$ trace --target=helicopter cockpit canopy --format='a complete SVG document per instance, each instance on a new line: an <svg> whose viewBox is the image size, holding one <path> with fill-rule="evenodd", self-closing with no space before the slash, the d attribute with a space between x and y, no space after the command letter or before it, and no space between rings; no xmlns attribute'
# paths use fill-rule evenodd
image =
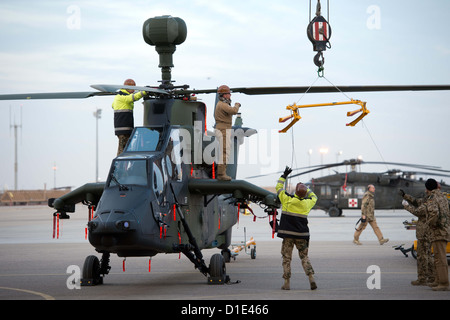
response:
<svg viewBox="0 0 450 320"><path fill-rule="evenodd" d="M132 159L128 160L115 160L111 172L111 178L109 183L109 187L117 186L122 187L126 185L130 185L147 186L148 184L147 163L147 159Z"/></svg>
<svg viewBox="0 0 450 320"><path fill-rule="evenodd" d="M157 151L161 149L162 142L163 128L161 127L137 127L134 131L126 150L128 152L148 152Z"/></svg>

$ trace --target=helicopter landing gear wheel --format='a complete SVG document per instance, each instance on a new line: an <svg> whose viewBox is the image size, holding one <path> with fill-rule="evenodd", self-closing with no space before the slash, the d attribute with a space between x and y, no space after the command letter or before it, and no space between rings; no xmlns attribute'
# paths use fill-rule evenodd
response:
<svg viewBox="0 0 450 320"><path fill-rule="evenodd" d="M83 267L81 283L82 286L93 286L99 284L103 284L103 277L101 277L100 268L100 263L99 259L95 256L93 255L89 255L85 260Z"/></svg>
<svg viewBox="0 0 450 320"><path fill-rule="evenodd" d="M328 213L330 217L337 217L341 216L342 212L339 208L335 207L331 207L330 209L329 207Z"/></svg>
<svg viewBox="0 0 450 320"><path fill-rule="evenodd" d="M211 256L209 270L210 277L208 277L208 283L211 284L223 284L229 281L229 277L226 274L226 270L225 261L222 255L223 254L213 254L215 255Z"/></svg>
<svg viewBox="0 0 450 320"><path fill-rule="evenodd" d="M256 245L255 247L251 249L250 254L251 259L256 259Z"/></svg>
<svg viewBox="0 0 450 320"><path fill-rule="evenodd" d="M411 248L411 254L413 257L413 258L417 260L417 252L414 247L414 242Z"/></svg>
<svg viewBox="0 0 450 320"><path fill-rule="evenodd" d="M229 249L225 249L221 251L221 255L222 255L225 262L225 263L229 263L231 260L231 251Z"/></svg>

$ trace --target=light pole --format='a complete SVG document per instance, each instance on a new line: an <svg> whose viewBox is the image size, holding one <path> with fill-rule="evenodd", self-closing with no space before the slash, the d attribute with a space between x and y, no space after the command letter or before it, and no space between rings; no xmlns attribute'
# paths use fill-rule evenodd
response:
<svg viewBox="0 0 450 320"><path fill-rule="evenodd" d="M319 152L321 155L321 165L323 165L323 159L324 155L328 153L328 148L321 148L320 147ZM322 173L322 170L321 171Z"/></svg>
<svg viewBox="0 0 450 320"><path fill-rule="evenodd" d="M52 168L54 172L54 190L56 190L56 172L58 168L56 165L56 162L55 162L53 167Z"/></svg>
<svg viewBox="0 0 450 320"><path fill-rule="evenodd" d="M101 114L102 110L97 108L95 112L93 114L96 119L96 176L95 181L97 182L99 181L98 176L99 178L98 164L99 160L98 162L98 120L101 119Z"/></svg>

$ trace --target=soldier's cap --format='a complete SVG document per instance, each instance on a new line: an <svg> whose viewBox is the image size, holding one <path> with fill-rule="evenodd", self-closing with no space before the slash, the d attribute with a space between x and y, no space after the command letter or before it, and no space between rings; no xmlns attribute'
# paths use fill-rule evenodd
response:
<svg viewBox="0 0 450 320"><path fill-rule="evenodd" d="M435 190L433 189L437 189L438 185L437 181L434 179L428 179L425 184L426 189L430 191Z"/></svg>

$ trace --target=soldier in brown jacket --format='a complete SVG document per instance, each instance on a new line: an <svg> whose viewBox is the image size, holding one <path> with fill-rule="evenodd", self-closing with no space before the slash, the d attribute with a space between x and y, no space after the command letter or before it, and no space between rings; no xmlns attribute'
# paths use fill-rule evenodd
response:
<svg viewBox="0 0 450 320"><path fill-rule="evenodd" d="M354 238L353 242L358 245L361 245L359 238L363 230L366 228L367 224L370 224L374 232L377 237L380 245L382 245L390 240L388 239L384 239L381 231L377 224L376 219L374 214L375 206L374 194L375 192L375 185L368 185L368 191L364 194L361 207L362 221L366 221L360 224L359 228L355 231Z"/></svg>
<svg viewBox="0 0 450 320"><path fill-rule="evenodd" d="M229 152L231 140L232 116L239 112L240 103L235 103L234 107L231 107L231 92L229 86L223 85L218 88L219 100L216 106L214 115L216 123L215 130L216 139L218 139L221 153L221 157L219 157L217 172L217 179L228 181L232 179L226 173L226 169L229 156Z"/></svg>

